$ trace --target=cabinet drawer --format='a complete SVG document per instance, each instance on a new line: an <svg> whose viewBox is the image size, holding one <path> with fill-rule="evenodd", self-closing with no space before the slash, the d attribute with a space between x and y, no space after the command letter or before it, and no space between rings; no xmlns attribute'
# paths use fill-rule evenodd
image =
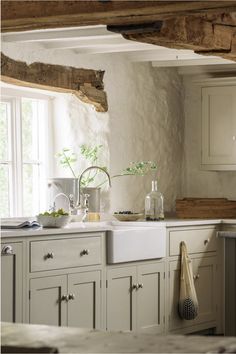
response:
<svg viewBox="0 0 236 354"><path fill-rule="evenodd" d="M211 252L217 250L216 228L207 228L209 229L187 230L170 230L169 235L169 256L176 256L180 254L180 246L181 240L185 242L187 246L188 253L194 253Z"/></svg>
<svg viewBox="0 0 236 354"><path fill-rule="evenodd" d="M53 240L31 241L30 246L30 271L32 272L57 269L91 265L101 264L101 236L90 236L90 237Z"/></svg>

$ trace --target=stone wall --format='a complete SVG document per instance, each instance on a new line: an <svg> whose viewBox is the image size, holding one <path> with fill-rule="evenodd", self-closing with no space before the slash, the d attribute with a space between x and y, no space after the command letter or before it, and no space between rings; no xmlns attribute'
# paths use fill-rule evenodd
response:
<svg viewBox="0 0 236 354"><path fill-rule="evenodd" d="M3 52L10 57L28 62L39 61L47 63L64 64L79 67L105 70L105 89L108 95L108 104L109 108L107 113L97 113L92 106L84 104L71 95L57 95L53 104L53 130L54 134L53 153L59 152L62 147L72 148L74 152L78 152L79 145L83 143L94 144L102 144L104 148L104 164L108 166L111 175L117 174L132 161L147 160L154 160L158 166L157 176L159 181L159 186L165 197L165 210L173 210L176 197L182 197L182 167L184 127L183 104L183 91L182 80L175 69L163 69L153 68L150 63L132 63L123 55L114 54L87 56L73 54L72 52L47 50L36 46L33 48L27 45L4 44ZM141 211L144 207L144 198L150 187L152 177L123 177L112 180L112 189L103 193L103 207L104 211L129 210ZM54 176L69 176L67 171L59 167L54 158Z"/></svg>

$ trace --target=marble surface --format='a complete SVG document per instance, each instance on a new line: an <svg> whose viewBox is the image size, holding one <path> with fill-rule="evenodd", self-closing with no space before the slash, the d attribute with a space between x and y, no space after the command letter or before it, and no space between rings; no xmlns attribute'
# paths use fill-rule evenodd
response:
<svg viewBox="0 0 236 354"><path fill-rule="evenodd" d="M222 337L218 336L214 337L173 335L140 334L116 332L106 332L74 328L39 325L18 324L2 323L1 342L2 346L28 347L33 348L51 347L59 349L59 353L227 353L236 353L236 337Z"/></svg>
<svg viewBox="0 0 236 354"><path fill-rule="evenodd" d="M21 237L51 235L56 235L79 233L104 232L111 230L115 227L120 226L130 226L134 227L139 226L152 227L154 226L171 228L172 227L197 226L210 225L224 224L231 225L236 225L236 220L206 219L197 220L179 219L167 219L160 222L148 222L144 221L130 222L106 221L96 222L72 222L67 226L63 228L37 228L29 229L31 228L17 229L1 229L1 238L12 237Z"/></svg>
<svg viewBox="0 0 236 354"><path fill-rule="evenodd" d="M81 222L74 222L72 223L71 223L67 226L63 228L42 228L44 227L36 228L11 229L2 229L1 232L1 236L2 238L9 237L27 237L34 236L53 235L57 235L79 233L84 233L99 232L99 231L103 232L108 230L108 226L107 223L101 222L100 223L94 222L89 222L85 223Z"/></svg>
<svg viewBox="0 0 236 354"><path fill-rule="evenodd" d="M60 234L84 233L97 232L103 232L107 231L112 230L114 226L134 226L132 227L140 226L144 226L148 227L153 226L163 226L169 228L173 227L196 226L224 224L229 225L236 225L236 219L202 219L198 220L188 219L166 219L165 221L159 222L148 222L144 221L130 222L106 221L96 222L73 222L64 228L36 228L32 229L28 228L20 229L1 229L1 238L10 237L17 237L38 236Z"/></svg>

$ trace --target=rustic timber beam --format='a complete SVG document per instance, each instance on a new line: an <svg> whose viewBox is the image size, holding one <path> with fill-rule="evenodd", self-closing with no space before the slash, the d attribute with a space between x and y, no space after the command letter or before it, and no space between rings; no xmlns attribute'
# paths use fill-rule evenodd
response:
<svg viewBox="0 0 236 354"><path fill-rule="evenodd" d="M35 88L45 89L51 91L71 93L75 94L78 98L84 102L89 103L94 105L97 111L102 112L106 112L108 108L106 94L103 89L103 81L104 71L99 71L87 69L82 69L66 66L46 64L38 62L28 65L24 62L14 60L1 53L1 80L7 83Z"/></svg>
<svg viewBox="0 0 236 354"><path fill-rule="evenodd" d="M226 11L236 7L235 1L143 1L113 0L107 1L91 0L83 1L79 0L75 1L65 1L61 0L53 1L36 0L38 1L19 0L1 1L1 22L2 32L9 32L39 29L57 28L90 25L97 25L101 24L108 25L120 25L153 22L175 16L192 14L196 13L216 11L223 9Z"/></svg>
<svg viewBox="0 0 236 354"><path fill-rule="evenodd" d="M208 55L216 55L231 60L236 61L236 11L229 13L203 14L200 15L182 16L173 17L158 23L153 23L142 28L142 24L134 26L133 25L117 26L108 26L108 30L118 33L121 33L125 39L173 48L180 49L189 49L193 50L197 53Z"/></svg>

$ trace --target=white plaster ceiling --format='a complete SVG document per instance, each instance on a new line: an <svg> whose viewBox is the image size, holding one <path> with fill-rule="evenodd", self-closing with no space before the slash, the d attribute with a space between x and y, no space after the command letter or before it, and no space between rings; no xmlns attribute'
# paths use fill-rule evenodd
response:
<svg viewBox="0 0 236 354"><path fill-rule="evenodd" d="M208 57L196 54L190 50L181 50L171 49L159 46L131 41L125 39L119 34L107 31L106 26L101 25L97 26L90 26L71 28L28 31L26 32L2 33L2 44L7 43L27 43L51 50L64 51L72 51L77 54L82 55L91 55L113 53L125 53L130 60L138 62L151 61L153 66L164 67L176 66L181 67L200 65L228 64L232 66L234 62L217 57L209 56Z"/></svg>

